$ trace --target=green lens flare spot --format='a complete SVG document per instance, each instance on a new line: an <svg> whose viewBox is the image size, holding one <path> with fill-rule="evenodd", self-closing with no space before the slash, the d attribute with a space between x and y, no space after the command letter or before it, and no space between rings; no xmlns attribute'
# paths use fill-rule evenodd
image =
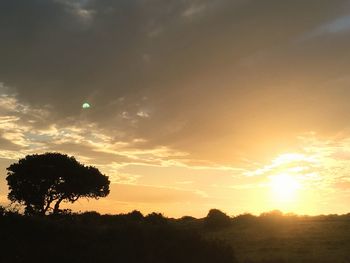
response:
<svg viewBox="0 0 350 263"><path fill-rule="evenodd" d="M85 102L82 106L83 109L87 109L91 108L91 105L90 104L86 102L86 104Z"/></svg>

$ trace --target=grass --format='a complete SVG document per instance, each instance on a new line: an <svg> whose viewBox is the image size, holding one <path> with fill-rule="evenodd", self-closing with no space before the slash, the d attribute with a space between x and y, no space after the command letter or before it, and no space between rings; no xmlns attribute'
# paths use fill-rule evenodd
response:
<svg viewBox="0 0 350 263"><path fill-rule="evenodd" d="M307 263L318 262L341 263L350 262L350 217L321 218L319 217L312 218L298 217L279 217L275 218L256 218L252 221L242 222L238 220L234 220L231 226L221 230L209 233L208 236L212 238L217 238L226 241L234 248L238 261L244 263L262 263L268 262L272 263L276 262L287 263Z"/></svg>

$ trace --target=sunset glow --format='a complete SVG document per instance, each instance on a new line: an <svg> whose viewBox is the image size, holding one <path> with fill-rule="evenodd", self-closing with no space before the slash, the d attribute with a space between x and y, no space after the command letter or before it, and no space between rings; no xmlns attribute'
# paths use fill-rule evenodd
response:
<svg viewBox="0 0 350 263"><path fill-rule="evenodd" d="M96 167L111 180L110 194L102 200L80 200L72 205L65 202L66 207L78 211L94 210L104 213L123 213L137 209L144 213L157 212L176 217L187 215L202 217L212 208L222 209L229 214L251 213L256 214L276 209L303 214L347 213L349 209L350 191L350 88L350 59L349 45L350 41L349 4L344 1L264 1L199 0L195 1L111 1L73 0L19 1L3 0L0 6L0 33L0 204L8 204L8 187L6 181L6 167L27 155L48 152L58 152L73 156L82 163Z"/></svg>
<svg viewBox="0 0 350 263"><path fill-rule="evenodd" d="M295 201L296 195L297 195L297 191L300 189L300 185L296 179L291 176L287 174L278 174L280 175L272 176L270 178L270 183L271 189L273 192L278 202L290 202Z"/></svg>

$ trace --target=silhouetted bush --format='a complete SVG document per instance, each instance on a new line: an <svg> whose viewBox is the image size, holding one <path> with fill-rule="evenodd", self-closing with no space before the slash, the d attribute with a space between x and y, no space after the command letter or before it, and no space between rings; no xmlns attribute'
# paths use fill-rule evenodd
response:
<svg viewBox="0 0 350 263"><path fill-rule="evenodd" d="M237 216L233 218L233 222L235 223L242 224L248 224L255 223L257 221L257 217L251 214L247 213L246 214L242 214Z"/></svg>
<svg viewBox="0 0 350 263"><path fill-rule="evenodd" d="M135 210L131 212L127 214L126 213L127 218L132 221L140 221L144 219L144 217L140 211Z"/></svg>
<svg viewBox="0 0 350 263"><path fill-rule="evenodd" d="M99 213L95 211L85 211L87 212L83 212L83 213L79 215L84 217L99 218L101 216L100 213Z"/></svg>
<svg viewBox="0 0 350 263"><path fill-rule="evenodd" d="M204 219L204 223L206 227L212 229L216 229L230 226L231 224L232 223L231 218L221 211L217 209L211 209L208 214L206 218Z"/></svg>
<svg viewBox="0 0 350 263"><path fill-rule="evenodd" d="M134 221L125 221L125 215L120 216L99 216L91 212L78 215L70 215L51 217L33 217L20 216L13 218L6 216L1 216L0 223L2 243L0 257L0 262L48 262L52 263L79 262L85 263L94 262L163 263L196 262L205 263L209 262L226 263L235 263L236 259L230 246L218 241L206 239L196 231L182 230L169 224L157 223L168 220L159 214L152 214L138 222ZM91 224L82 223L88 219L95 222ZM139 213L132 213L133 217Z"/></svg>
<svg viewBox="0 0 350 263"><path fill-rule="evenodd" d="M277 210L272 210L274 211L267 212L260 214L259 218L262 222L266 223L275 224L282 223L286 223L288 218L289 217L284 216L284 215L281 211Z"/></svg>
<svg viewBox="0 0 350 263"><path fill-rule="evenodd" d="M10 204L12 205L5 206L7 207L3 206L0 205L0 216L19 216L20 214L19 207L16 205Z"/></svg>
<svg viewBox="0 0 350 263"><path fill-rule="evenodd" d="M160 213L156 213L152 212L154 213L148 214L145 218L146 222L153 224L159 225L160 224L165 224L167 223L167 219Z"/></svg>
<svg viewBox="0 0 350 263"><path fill-rule="evenodd" d="M283 217L283 213L279 210L272 210L272 211L261 213L260 216L262 218L281 218Z"/></svg>
<svg viewBox="0 0 350 263"><path fill-rule="evenodd" d="M191 216L184 216L179 219L182 221L186 221L184 222L193 221L197 220L197 219Z"/></svg>
<svg viewBox="0 0 350 263"><path fill-rule="evenodd" d="M6 213L6 208L0 205L0 216L4 216Z"/></svg>

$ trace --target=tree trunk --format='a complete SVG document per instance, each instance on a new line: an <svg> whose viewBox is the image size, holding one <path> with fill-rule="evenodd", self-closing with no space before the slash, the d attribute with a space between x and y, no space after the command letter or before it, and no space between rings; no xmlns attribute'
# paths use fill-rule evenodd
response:
<svg viewBox="0 0 350 263"><path fill-rule="evenodd" d="M48 210L49 209L52 202L52 200L49 200L47 203L46 207L44 209L43 214L45 215Z"/></svg>
<svg viewBox="0 0 350 263"><path fill-rule="evenodd" d="M54 207L53 212L54 215L58 214L59 210L59 206L62 201L63 201L64 197L60 197L62 198L59 198L57 202L56 202Z"/></svg>

